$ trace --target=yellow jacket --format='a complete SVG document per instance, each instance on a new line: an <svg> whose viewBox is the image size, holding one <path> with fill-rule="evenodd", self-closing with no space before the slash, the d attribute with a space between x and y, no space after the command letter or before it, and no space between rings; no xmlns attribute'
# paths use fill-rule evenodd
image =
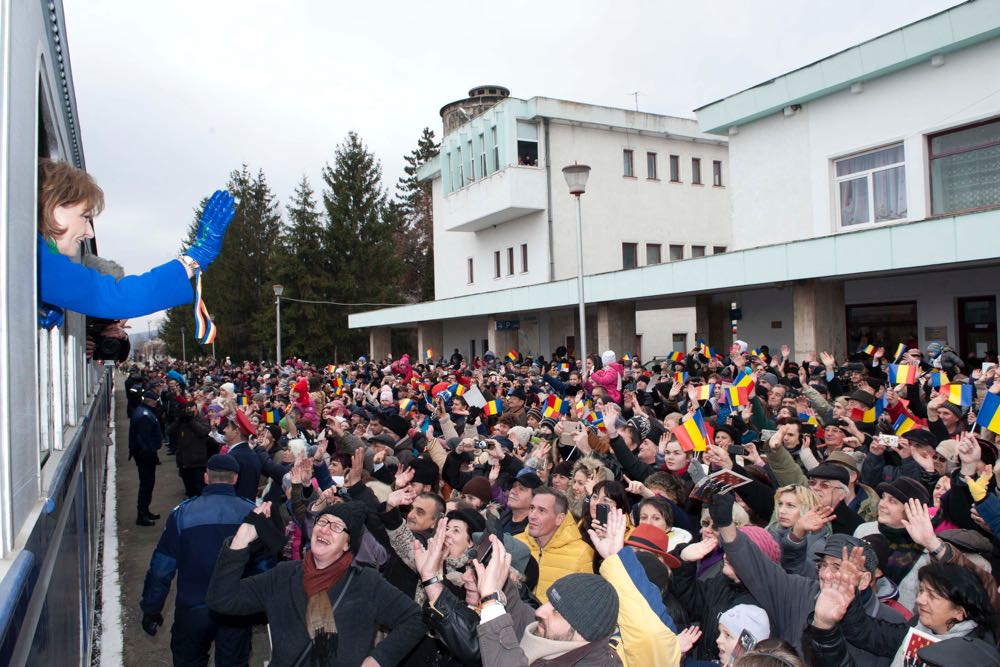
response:
<svg viewBox="0 0 1000 667"><path fill-rule="evenodd" d="M680 664L681 654L677 637L652 609L634 582L620 556L616 554L602 562L600 569L601 576L613 586L619 597L618 621L620 640L614 647L625 667L675 667ZM628 552L634 570L644 578L641 566L627 546L622 552Z"/></svg>
<svg viewBox="0 0 1000 667"><path fill-rule="evenodd" d="M515 537L527 545L539 566L539 579L534 594L543 604L547 602L547 589L556 581L566 575L574 573L593 573L593 550L582 538L578 528L571 514L567 512L563 521L544 548L540 547L536 539L530 536L527 530Z"/></svg>

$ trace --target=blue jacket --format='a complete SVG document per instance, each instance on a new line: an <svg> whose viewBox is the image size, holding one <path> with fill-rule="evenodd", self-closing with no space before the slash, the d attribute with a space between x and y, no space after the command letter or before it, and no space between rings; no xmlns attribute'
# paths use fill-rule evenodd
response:
<svg viewBox="0 0 1000 667"><path fill-rule="evenodd" d="M73 261L68 257L50 250L42 236L38 234L36 248L40 299L42 303L95 317L111 319L123 319L141 316L193 301L193 290L185 268L179 261L170 261L139 276L126 276L119 280Z"/></svg>
<svg viewBox="0 0 1000 667"><path fill-rule="evenodd" d="M236 496L233 485L217 483L207 485L200 496L183 501L171 513L151 559L149 568L146 574L140 607L144 613L161 613L175 573L178 573L176 607L190 608L203 606L210 579L224 541L235 534L245 517L254 507L254 503Z"/></svg>
<svg viewBox="0 0 1000 667"><path fill-rule="evenodd" d="M129 448L130 456L135 456L137 452L148 454L154 454L162 445L163 434L159 420L150 408L145 405L140 405L133 412L130 420L129 433Z"/></svg>
<svg viewBox="0 0 1000 667"><path fill-rule="evenodd" d="M235 487L236 495L252 501L256 500L258 487L263 467L259 455L244 441L230 447L227 453L236 459L240 467L239 476Z"/></svg>

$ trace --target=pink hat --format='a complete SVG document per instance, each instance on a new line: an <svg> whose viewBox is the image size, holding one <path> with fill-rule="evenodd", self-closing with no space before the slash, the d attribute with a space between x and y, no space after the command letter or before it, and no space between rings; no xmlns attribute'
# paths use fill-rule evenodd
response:
<svg viewBox="0 0 1000 667"><path fill-rule="evenodd" d="M781 551L779 545L768 531L762 528L750 525L739 528L739 531L743 533L762 553L776 564L780 563L781 557Z"/></svg>

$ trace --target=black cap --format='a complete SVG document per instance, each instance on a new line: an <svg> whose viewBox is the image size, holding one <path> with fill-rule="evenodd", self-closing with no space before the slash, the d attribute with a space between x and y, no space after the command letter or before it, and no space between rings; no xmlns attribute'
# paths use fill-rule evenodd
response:
<svg viewBox="0 0 1000 667"><path fill-rule="evenodd" d="M572 467L570 463L566 461L561 461L555 465L551 471L551 475L558 475L563 476L568 478L572 476Z"/></svg>
<svg viewBox="0 0 1000 667"><path fill-rule="evenodd" d="M914 479L906 476L901 476L891 482L884 482L878 485L877 490L880 494L888 493L894 497L902 503L906 503L909 499L915 499L925 504L929 504L930 497L925 487L921 483Z"/></svg>
<svg viewBox="0 0 1000 667"><path fill-rule="evenodd" d="M356 555L361 545L367 514L366 506L362 502L356 501L333 504L321 511L319 515L329 514L337 517L344 521L349 538L350 550Z"/></svg>
<svg viewBox="0 0 1000 667"><path fill-rule="evenodd" d="M240 469L238 462L233 456L226 454L215 454L208 459L206 466L208 470L232 472L238 474Z"/></svg>
<svg viewBox="0 0 1000 667"><path fill-rule="evenodd" d="M538 475L528 469L522 469L513 480L512 485L515 483L519 483L526 488L533 490L540 487L544 484L538 476Z"/></svg>
<svg viewBox="0 0 1000 667"><path fill-rule="evenodd" d="M523 389L519 387L512 389L507 393L507 397L516 397L524 401L526 400L526 395Z"/></svg>
<svg viewBox="0 0 1000 667"><path fill-rule="evenodd" d="M145 389L142 394L142 399L155 400L159 400L160 396L158 392L152 389Z"/></svg>
<svg viewBox="0 0 1000 667"><path fill-rule="evenodd" d="M866 391L860 390L856 390L849 395L849 399L856 401L870 408L874 406L876 401L876 396Z"/></svg>
<svg viewBox="0 0 1000 667"><path fill-rule="evenodd" d="M432 486L436 486L439 478L439 470L436 464L432 461L421 458L416 458L410 463L410 467L414 470L413 482L420 483Z"/></svg>
<svg viewBox="0 0 1000 667"><path fill-rule="evenodd" d="M486 520L480 513L473 509L465 509L453 510L447 513L447 519L461 521L467 524L470 537L474 533L483 532L486 528Z"/></svg>
<svg viewBox="0 0 1000 667"><path fill-rule="evenodd" d="M901 436L912 445L919 445L931 447L936 447L940 440L932 433L929 430L920 428L921 429L913 429L906 432Z"/></svg>
<svg viewBox="0 0 1000 667"><path fill-rule="evenodd" d="M818 479L836 481L840 482L847 486L850 482L850 478L848 470L844 466L833 463L822 463L808 471L805 475L810 479Z"/></svg>

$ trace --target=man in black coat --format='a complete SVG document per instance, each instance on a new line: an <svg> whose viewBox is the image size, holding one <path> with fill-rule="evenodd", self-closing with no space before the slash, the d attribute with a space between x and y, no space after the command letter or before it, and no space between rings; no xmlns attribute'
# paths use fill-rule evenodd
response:
<svg viewBox="0 0 1000 667"><path fill-rule="evenodd" d="M230 416L221 426L224 439L228 449L227 453L236 459L240 467L239 476L235 487L237 495L252 501L256 500L262 465L259 457L249 444L248 438L254 431L253 425L242 411L237 410L234 416Z"/></svg>
<svg viewBox="0 0 1000 667"><path fill-rule="evenodd" d="M131 416L129 428L129 457L135 460L139 478L139 487L137 497L137 513L136 526L154 526L154 519L160 519L159 515L150 513L149 507L155 483L155 476L158 459L157 452L162 445L163 434L160 422L153 410L158 403L159 395L155 390L145 389L142 395L142 403L136 407Z"/></svg>

